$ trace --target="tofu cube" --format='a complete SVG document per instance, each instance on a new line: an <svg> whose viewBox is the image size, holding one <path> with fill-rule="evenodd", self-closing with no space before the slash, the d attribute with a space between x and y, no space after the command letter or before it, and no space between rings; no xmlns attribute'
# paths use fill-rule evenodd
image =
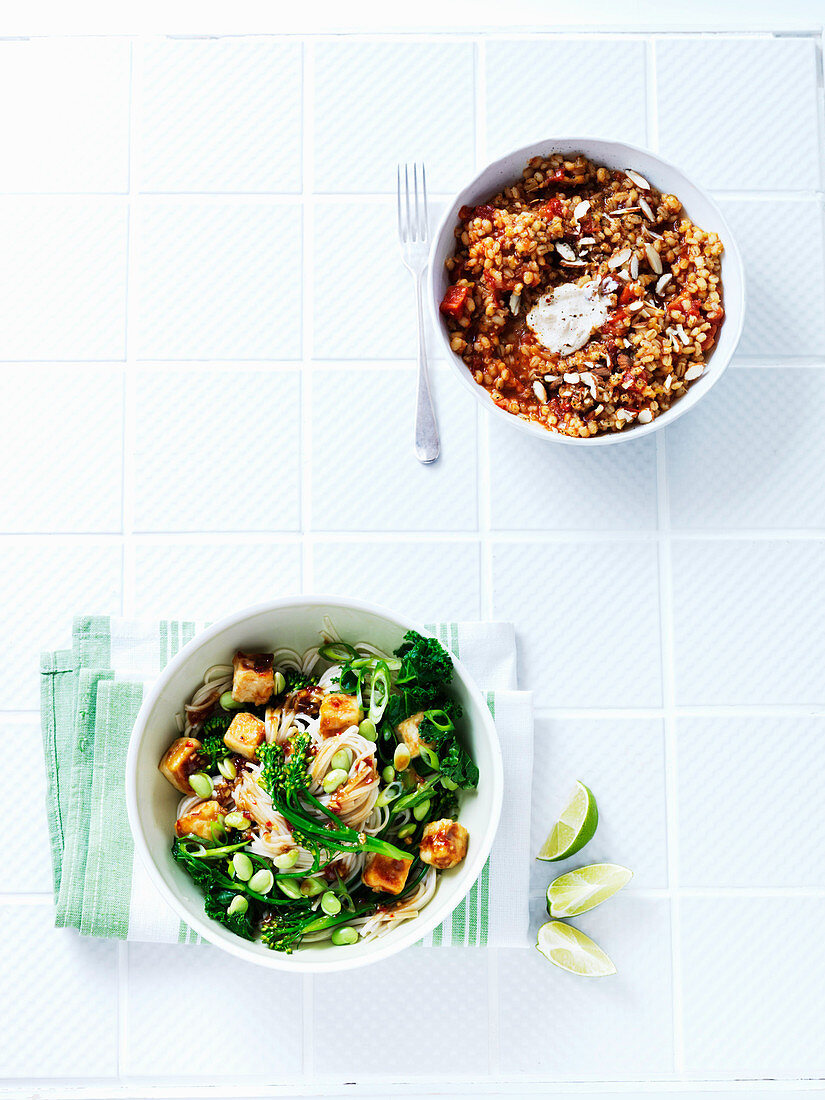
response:
<svg viewBox="0 0 825 1100"><path fill-rule="evenodd" d="M212 826L220 823L223 813L221 805L215 800L201 802L185 813L177 820L175 828L178 838L193 834L205 840L212 840Z"/></svg>
<svg viewBox="0 0 825 1100"><path fill-rule="evenodd" d="M410 869L412 865L412 859L397 859L375 853L368 856L362 878L364 884L373 890L397 895L403 890Z"/></svg>
<svg viewBox="0 0 825 1100"><path fill-rule="evenodd" d="M245 653L238 651L233 660L233 677L232 696L235 701L262 705L268 702L274 692L273 653Z"/></svg>
<svg viewBox="0 0 825 1100"><path fill-rule="evenodd" d="M231 751L251 760L256 759L256 751L265 738L265 727L262 721L250 713L241 712L234 717L224 736L224 742Z"/></svg>
<svg viewBox="0 0 825 1100"><path fill-rule="evenodd" d="M422 743L425 747L430 747L426 741L422 741L419 735L420 727L424 717L423 710L402 721L396 728L397 732L408 749L412 759L419 757Z"/></svg>
<svg viewBox="0 0 825 1100"><path fill-rule="evenodd" d="M320 733L322 737L329 737L342 732L350 726L357 725L362 721L364 716L355 696L344 694L331 694L324 697L320 706Z"/></svg>
<svg viewBox="0 0 825 1100"><path fill-rule="evenodd" d="M465 858L468 846L469 834L464 826L450 819L442 819L437 821L429 822L425 827L419 849L419 856L422 861L442 870L454 867Z"/></svg>
<svg viewBox="0 0 825 1100"><path fill-rule="evenodd" d="M193 737L180 737L174 741L162 758L159 764L159 770L178 791L185 794L193 794L189 780L189 776L200 768L199 753L202 747L201 742Z"/></svg>

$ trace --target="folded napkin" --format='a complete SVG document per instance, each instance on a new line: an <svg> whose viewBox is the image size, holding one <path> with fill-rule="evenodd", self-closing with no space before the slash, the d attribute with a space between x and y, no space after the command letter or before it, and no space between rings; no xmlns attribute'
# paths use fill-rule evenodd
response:
<svg viewBox="0 0 825 1100"><path fill-rule="evenodd" d="M178 621L147 622L105 617L81 617L74 621L72 648L41 654L41 722L47 774L47 809L51 841L57 927L72 927L85 934L142 941L197 942L200 937L180 921L156 891L134 850L125 807L124 774L129 738L146 689L166 663L205 625ZM465 665L482 689L499 733L504 763L504 803L500 827L490 856L468 897L422 942L428 945L523 946L528 929L530 803L533 741L532 696L517 690L515 637L512 623L470 623L433 624L428 627Z"/></svg>

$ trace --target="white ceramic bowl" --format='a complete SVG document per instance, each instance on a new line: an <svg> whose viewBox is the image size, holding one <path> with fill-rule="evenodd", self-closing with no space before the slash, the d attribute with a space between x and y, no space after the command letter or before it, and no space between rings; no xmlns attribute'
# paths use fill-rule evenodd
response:
<svg viewBox="0 0 825 1100"><path fill-rule="evenodd" d="M470 832L469 854L457 868L439 875L435 896L417 919L405 922L377 941L339 947L326 943L303 947L287 955L241 939L204 915L202 897L188 875L171 857L176 807L181 796L157 770L160 757L178 733L174 718L201 682L205 670L213 664L230 662L237 649L264 651L286 644L300 651L318 643L323 617L328 615L343 639L368 640L388 653L398 646L408 628L427 633L422 628L391 611L362 602L333 597L294 597L256 606L230 616L206 629L183 648L165 668L143 702L130 741L126 773L126 791L129 820L136 848L154 885L179 917L208 941L238 957L263 966L297 972L337 971L359 967L390 956L419 940L444 920L468 893L487 859L499 821L503 788L502 759L496 730L481 694L460 661L455 660L454 691L465 711L464 732L480 773L478 789L463 796L460 819Z"/></svg>
<svg viewBox="0 0 825 1100"><path fill-rule="evenodd" d="M486 166L449 204L436 232L430 254L428 296L434 324L441 337L445 352L459 380L496 419L546 441L571 445L592 447L636 440L672 423L696 404L716 383L729 363L741 335L745 305L744 273L740 254L730 229L718 206L708 194L688 179L680 169L647 150L638 147L600 139L573 137L537 142L517 150ZM475 382L462 358L451 350L447 325L439 307L449 282L444 264L455 248L454 232L460 207L480 204L521 178L523 169L532 157L558 153L582 153L594 162L615 169L630 168L639 172L661 191L674 194L681 200L687 215L701 228L719 234L725 249L722 261L723 298L726 315L704 373L671 408L647 424L639 424L618 432L581 439L554 432L501 409L493 401L486 389Z"/></svg>

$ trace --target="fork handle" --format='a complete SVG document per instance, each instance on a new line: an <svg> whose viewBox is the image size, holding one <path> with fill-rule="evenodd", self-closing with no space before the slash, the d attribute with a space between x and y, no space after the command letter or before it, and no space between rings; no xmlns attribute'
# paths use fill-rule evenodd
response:
<svg viewBox="0 0 825 1100"><path fill-rule="evenodd" d="M425 342L425 335L422 300L421 273L415 276L418 334L418 366L415 435L415 455L422 464L432 463L438 458L440 450L439 434L430 390L429 373Z"/></svg>

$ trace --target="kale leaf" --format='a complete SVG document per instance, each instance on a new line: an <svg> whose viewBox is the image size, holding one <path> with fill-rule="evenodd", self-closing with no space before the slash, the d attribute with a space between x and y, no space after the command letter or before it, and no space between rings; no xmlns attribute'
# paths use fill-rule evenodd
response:
<svg viewBox="0 0 825 1100"><path fill-rule="evenodd" d="M173 844L172 853L174 860L183 866L204 896L204 907L206 915L222 924L238 935L250 941L254 938L258 907L254 899L248 898L247 912L228 914L227 909L238 890L237 886L224 870L224 861L219 859L207 859L193 855L182 840L176 839Z"/></svg>

